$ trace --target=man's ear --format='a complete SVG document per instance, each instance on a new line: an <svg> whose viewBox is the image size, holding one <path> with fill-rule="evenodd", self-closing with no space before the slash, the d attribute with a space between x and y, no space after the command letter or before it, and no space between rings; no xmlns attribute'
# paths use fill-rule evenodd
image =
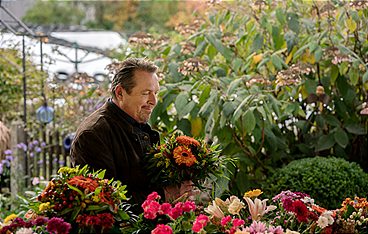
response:
<svg viewBox="0 0 368 234"><path fill-rule="evenodd" d="M120 85L116 87L115 91L115 95L117 99L121 99L123 96L123 89Z"/></svg>

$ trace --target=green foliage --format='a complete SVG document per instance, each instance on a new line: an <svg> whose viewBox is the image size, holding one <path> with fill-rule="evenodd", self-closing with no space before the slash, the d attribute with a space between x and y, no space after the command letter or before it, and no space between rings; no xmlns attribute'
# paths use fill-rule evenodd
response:
<svg viewBox="0 0 368 234"><path fill-rule="evenodd" d="M194 183L195 186L204 190L203 183L213 177L213 180L227 177L226 176L227 170L227 166L234 162L230 158L221 155L221 151L217 150L218 145L209 145L202 139L197 140L193 138L175 132L171 137L165 138L163 143L152 148L150 153L146 156L148 174L151 179L151 183L160 187L173 186L179 186L186 181L190 181Z"/></svg>
<svg viewBox="0 0 368 234"><path fill-rule="evenodd" d="M367 133L367 118L360 114L368 88L367 78L366 55L368 44L363 42L367 35L367 9L351 4L324 2L286 1L265 1L261 4L242 1L212 4L207 8L208 17L176 29L178 33L170 35L169 40L163 40L158 34L148 43L131 44L129 49L119 57L133 56L147 57L156 60L162 71L162 88L159 98L159 102L152 116L151 125L165 133L179 129L186 134L191 133L208 139L220 145L223 153L238 158L231 189L238 194L258 186L260 182L266 179L269 173L295 159L321 155L332 155L358 162L364 169L368 169L368 164L364 158L368 148Z"/></svg>
<svg viewBox="0 0 368 234"><path fill-rule="evenodd" d="M286 166L275 171L275 172L266 182L263 189L266 194L277 194L285 190L296 191L306 193L316 200L316 203L329 209L334 209L340 206L340 205L345 198L358 196L361 197L365 197L368 192L368 174L363 171L356 163L350 163L341 158L329 157L328 158L317 156L318 157L295 160Z"/></svg>
<svg viewBox="0 0 368 234"><path fill-rule="evenodd" d="M28 10L23 18L24 22L29 23L36 24L41 25L39 24L46 25L80 25L82 20L85 16L83 10L77 7L77 2L73 1L58 1L54 0L48 1L37 0L33 7L29 10Z"/></svg>
<svg viewBox="0 0 368 234"><path fill-rule="evenodd" d="M12 49L0 49L1 54L0 57L0 97L1 95L0 104L0 119L6 122L21 118L23 111L23 79L22 60L17 51ZM37 70L34 64L31 63L28 59L28 54L26 54L26 74L25 74L27 81L27 100L33 100L32 106L44 101L40 98L41 90L41 80L44 74Z"/></svg>

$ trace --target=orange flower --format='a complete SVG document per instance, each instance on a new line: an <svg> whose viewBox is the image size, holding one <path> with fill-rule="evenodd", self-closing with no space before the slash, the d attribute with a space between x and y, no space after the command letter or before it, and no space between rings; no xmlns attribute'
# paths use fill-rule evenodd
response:
<svg viewBox="0 0 368 234"><path fill-rule="evenodd" d="M176 141L180 144L188 146L191 145L200 146L200 144L196 139L186 136L178 136L176 139Z"/></svg>
<svg viewBox="0 0 368 234"><path fill-rule="evenodd" d="M194 156L189 148L185 146L179 146L174 149L173 153L175 161L178 165L184 164L189 167L193 165L193 164L197 162L196 157Z"/></svg>
<svg viewBox="0 0 368 234"><path fill-rule="evenodd" d="M82 176L76 176L72 178L68 181L68 185L69 184L73 186L77 186L80 187L84 189L88 189L91 192L95 191L95 190L98 186L98 185L97 181L96 181L91 178L86 177Z"/></svg>

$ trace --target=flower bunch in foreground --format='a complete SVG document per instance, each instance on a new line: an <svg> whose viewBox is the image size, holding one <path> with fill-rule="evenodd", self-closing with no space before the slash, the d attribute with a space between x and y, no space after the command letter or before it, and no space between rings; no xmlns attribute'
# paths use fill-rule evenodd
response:
<svg viewBox="0 0 368 234"><path fill-rule="evenodd" d="M101 233L108 232L122 222L126 222L131 218L129 214L129 209L126 202L126 186L122 185L120 181L116 181L104 179L104 175L105 171L90 172L86 166L80 169L79 167L73 168L64 167L59 169L57 176L51 180L44 190L38 196L36 201L32 202L29 207L35 216L58 217L62 218L73 225L73 229L91 233Z"/></svg>
<svg viewBox="0 0 368 234"><path fill-rule="evenodd" d="M140 215L140 219L136 224L134 231L128 232L161 234L182 233L213 233L236 234L289 234L312 233L328 234L331 233L368 233L367 227L368 219L368 203L366 199L357 197L353 199L347 197L342 204L342 207L334 210L328 210L315 204L314 200L308 195L301 192L283 191L275 196L271 200L259 198L263 193L260 189L257 189L246 192L242 198L233 195L224 200L217 197L206 206L196 205L191 201L171 203L160 203L160 196L155 192L149 195L146 200L142 205L144 212Z"/></svg>
<svg viewBox="0 0 368 234"><path fill-rule="evenodd" d="M154 146L147 158L147 171L149 171L152 179L152 183L158 184L163 186L178 185L185 181L192 181L198 188L203 181L211 175L218 176L222 175L226 169L226 164L232 160L224 156L220 156L220 151L216 150L218 146L210 146L203 140L197 140L191 137L183 135L174 134L170 137L165 139L163 144Z"/></svg>
<svg viewBox="0 0 368 234"><path fill-rule="evenodd" d="M71 224L66 222L61 218L54 217L50 219L46 217L41 217L41 216L34 219L26 220L19 217L12 218L10 222L5 221L5 225L0 228L0 234L17 233L31 233L29 234L38 233L49 233L66 234L70 232L71 228ZM11 218L9 215L7 218Z"/></svg>

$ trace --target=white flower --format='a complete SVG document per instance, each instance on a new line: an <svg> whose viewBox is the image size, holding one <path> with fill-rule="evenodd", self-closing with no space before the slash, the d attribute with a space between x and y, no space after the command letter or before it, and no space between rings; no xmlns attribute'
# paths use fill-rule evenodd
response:
<svg viewBox="0 0 368 234"><path fill-rule="evenodd" d="M14 233L16 234L33 234L34 233L32 229L30 228L21 228Z"/></svg>
<svg viewBox="0 0 368 234"><path fill-rule="evenodd" d="M333 215L332 211L326 211L322 213L317 222L317 224L320 228L324 228L328 226L333 224L334 220L332 216Z"/></svg>
<svg viewBox="0 0 368 234"><path fill-rule="evenodd" d="M264 215L265 214L276 209L277 207L272 205L268 206L267 207L266 202L269 200L267 199L261 200L257 198L255 198L254 202L249 198L248 197L244 197L248 205L249 211L251 215L253 221L259 221Z"/></svg>
<svg viewBox="0 0 368 234"><path fill-rule="evenodd" d="M300 233L296 231L292 231L288 229L287 229L285 233L286 234L300 234Z"/></svg>
<svg viewBox="0 0 368 234"><path fill-rule="evenodd" d="M217 202L213 201L213 205L210 205L206 208L203 210L206 212L209 214L210 214L214 217L221 219L225 216L224 215L222 211L216 203Z"/></svg>
<svg viewBox="0 0 368 234"><path fill-rule="evenodd" d="M318 220L317 222L318 226L319 227L323 229L324 228L328 226L328 219L325 217L321 215Z"/></svg>
<svg viewBox="0 0 368 234"><path fill-rule="evenodd" d="M241 202L239 198L235 196L231 196L230 199L230 203L228 207L228 209L229 213L233 215L238 214L239 214L240 211L243 207L244 209L244 204Z"/></svg>

